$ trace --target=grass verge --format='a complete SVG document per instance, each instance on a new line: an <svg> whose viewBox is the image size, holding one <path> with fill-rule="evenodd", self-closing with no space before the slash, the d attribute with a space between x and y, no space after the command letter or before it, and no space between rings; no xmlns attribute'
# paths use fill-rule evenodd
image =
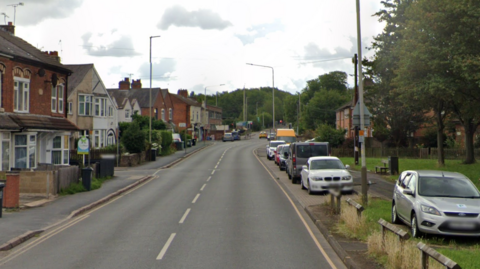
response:
<svg viewBox="0 0 480 269"><path fill-rule="evenodd" d="M418 242L423 242L457 263L463 268L480 268L480 260L478 256L480 249L477 238L470 238L435 236L429 235L419 239L411 239L406 241L403 245L398 241L398 237L391 233L387 232L384 243L382 239L381 227L377 222L381 217L389 222L391 206L390 201L374 198L369 198L369 204L363 212L361 218L358 218L356 209L346 203L342 203L342 210L339 223L337 225L337 231L347 237L354 238L367 242L370 255L387 268L421 268L420 259L421 253L416 246ZM439 263L434 260L430 259L430 268L444 268Z"/></svg>
<svg viewBox="0 0 480 269"><path fill-rule="evenodd" d="M399 168L400 172L406 170L436 170L458 172L465 175L480 189L480 181L479 177L480 173L480 163L470 164L463 164L462 161L456 160L445 160L445 167L438 167L437 160L435 159L413 159L399 158ZM367 170L371 171L375 171L375 166L383 166L381 161L388 158L366 158L366 164ZM355 165L354 158L350 157L343 157L339 159L345 164L349 164L352 169L357 170L361 170L361 162L359 159L359 165ZM396 175L389 176L388 174L387 178L394 180L399 177Z"/></svg>
<svg viewBox="0 0 480 269"><path fill-rule="evenodd" d="M81 192L83 192L87 191L84 187L81 181L77 183L73 183L68 187L64 189L61 189L59 194L62 195L69 195ZM105 181L110 179L113 177L109 176L108 177L100 178L93 178L91 184L91 190L99 189Z"/></svg>

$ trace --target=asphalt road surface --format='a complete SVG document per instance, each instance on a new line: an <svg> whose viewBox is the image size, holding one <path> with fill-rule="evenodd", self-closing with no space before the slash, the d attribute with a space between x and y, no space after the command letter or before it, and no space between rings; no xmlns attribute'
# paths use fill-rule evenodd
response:
<svg viewBox="0 0 480 269"><path fill-rule="evenodd" d="M153 171L156 177L137 188L98 208L46 232L14 249L5 260L0 261L0 268L293 268L346 268L293 197L281 187L254 155L253 150L265 144L264 140L252 139L227 143L219 142L188 158L171 168ZM151 168L142 173L153 174Z"/></svg>

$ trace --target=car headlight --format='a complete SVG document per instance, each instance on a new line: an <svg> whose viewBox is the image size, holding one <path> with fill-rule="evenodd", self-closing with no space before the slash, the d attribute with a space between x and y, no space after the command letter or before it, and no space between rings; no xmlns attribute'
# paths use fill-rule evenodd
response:
<svg viewBox="0 0 480 269"><path fill-rule="evenodd" d="M421 206L422 213L423 212L430 214L441 216L440 212L437 209L433 207L422 205Z"/></svg>
<svg viewBox="0 0 480 269"><path fill-rule="evenodd" d="M324 179L321 177L311 177L310 179L314 181L321 181Z"/></svg>
<svg viewBox="0 0 480 269"><path fill-rule="evenodd" d="M346 176L343 176L342 179L343 180L347 181L352 179L352 176L350 175Z"/></svg>

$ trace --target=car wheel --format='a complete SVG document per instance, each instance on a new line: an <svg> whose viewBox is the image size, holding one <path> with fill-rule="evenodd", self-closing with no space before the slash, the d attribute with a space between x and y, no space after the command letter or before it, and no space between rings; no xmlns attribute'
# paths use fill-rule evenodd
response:
<svg viewBox="0 0 480 269"><path fill-rule="evenodd" d="M400 219L399 221L398 216L396 208L396 204L394 203L392 203L391 218L391 222L394 224L398 224L400 223Z"/></svg>
<svg viewBox="0 0 480 269"><path fill-rule="evenodd" d="M304 185L303 179L302 177L300 182L301 188L302 190L306 189Z"/></svg>
<svg viewBox="0 0 480 269"><path fill-rule="evenodd" d="M292 176L292 181L291 179L293 185L294 184L296 183L296 177Z"/></svg>
<svg viewBox="0 0 480 269"><path fill-rule="evenodd" d="M292 179L291 175L287 170L288 178L291 179Z"/></svg>
<svg viewBox="0 0 480 269"><path fill-rule="evenodd" d="M312 195L313 193L311 189L311 185L309 180L307 181L308 183L308 187L307 191L309 195Z"/></svg>
<svg viewBox="0 0 480 269"><path fill-rule="evenodd" d="M411 219L411 230L412 236L413 238L417 238L421 237L422 233L420 231L418 227L418 221L415 213L413 213Z"/></svg>

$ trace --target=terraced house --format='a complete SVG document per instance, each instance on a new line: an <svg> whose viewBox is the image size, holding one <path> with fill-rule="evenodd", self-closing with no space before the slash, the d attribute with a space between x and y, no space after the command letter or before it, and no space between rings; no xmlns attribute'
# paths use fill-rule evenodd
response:
<svg viewBox="0 0 480 269"><path fill-rule="evenodd" d="M11 23L0 26L0 158L1 162L0 171L7 171L13 168L22 169L35 169L42 163L48 164L69 165L69 145L71 134L79 129L67 119L66 93L68 82L68 78L72 71L61 63L57 52L42 52L22 39L15 36L15 27Z"/></svg>

